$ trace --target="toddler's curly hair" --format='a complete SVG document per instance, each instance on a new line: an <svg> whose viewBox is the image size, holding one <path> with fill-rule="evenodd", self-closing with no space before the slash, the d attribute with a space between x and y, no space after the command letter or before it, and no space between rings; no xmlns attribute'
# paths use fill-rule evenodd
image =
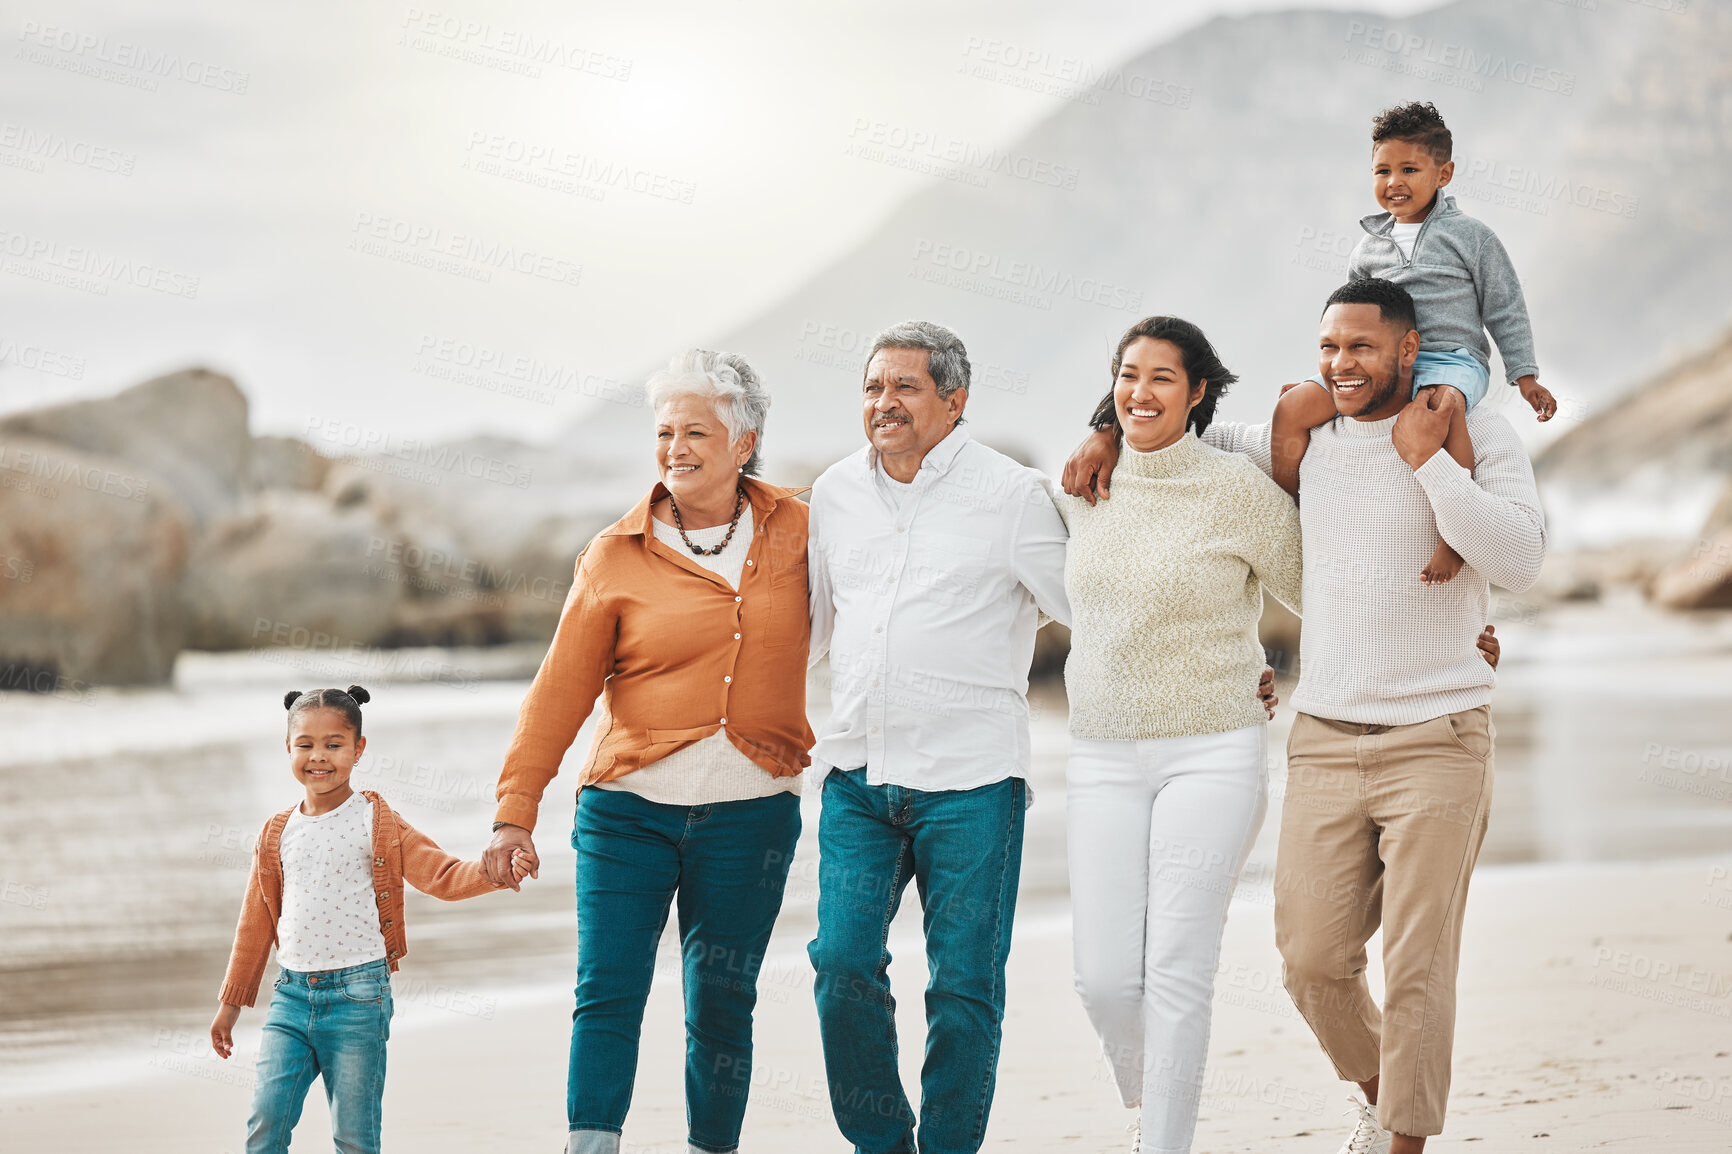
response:
<svg viewBox="0 0 1732 1154"><path fill-rule="evenodd" d="M1433 103L1416 101L1382 110L1373 120L1372 137L1373 146L1389 139L1411 142L1430 151L1440 166L1452 158L1453 136Z"/></svg>

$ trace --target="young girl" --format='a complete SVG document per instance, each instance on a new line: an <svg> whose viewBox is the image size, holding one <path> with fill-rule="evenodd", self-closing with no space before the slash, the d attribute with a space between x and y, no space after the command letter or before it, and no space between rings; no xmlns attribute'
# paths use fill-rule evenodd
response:
<svg viewBox="0 0 1732 1154"><path fill-rule="evenodd" d="M387 1039L393 1010L389 976L406 952L403 882L442 900L459 900L492 891L480 862L458 861L397 815L376 792L351 790L349 779L366 746L360 706L371 698L362 686L286 693L290 770L305 789L305 801L267 821L258 839L236 937L211 1030L212 1048L225 1060L233 1051L232 1031L243 1006L252 1007L273 942L280 969L264 1026L246 1146L247 1154L285 1154L313 1078L323 1075L338 1151L378 1152ZM518 853L511 864L518 880L538 865L532 854Z"/></svg>

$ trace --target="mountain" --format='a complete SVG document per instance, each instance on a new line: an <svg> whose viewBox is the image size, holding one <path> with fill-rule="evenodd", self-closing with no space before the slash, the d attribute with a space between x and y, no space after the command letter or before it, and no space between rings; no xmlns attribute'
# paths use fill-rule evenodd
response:
<svg viewBox="0 0 1732 1154"><path fill-rule="evenodd" d="M967 80L1053 92L1054 113L1013 145L987 151L912 124L863 129L851 147L859 165L890 164L931 172L933 179L850 254L714 344L749 356L777 395L765 446L772 476L802 477L861 443L855 397L872 332L913 315L951 325L968 342L976 376L969 412L978 436L1055 468L1076 439L1089 407L1107 385L1110 356L1120 332L1144 315L1171 311L1200 323L1243 380L1221 409L1225 418L1262 418L1280 384L1312 366L1316 311L1343 275L1361 216L1376 209L1369 192L1369 122L1378 109L1413 98L1435 101L1455 132L1457 203L1498 230L1526 284L1544 378L1578 414L1680 349L1700 344L1725 324L1732 295L1732 220L1714 195L1732 179L1732 131L1721 98L1732 56L1732 3L1668 7L1465 0L1398 21L1363 13L1287 11L1212 21L1112 68L978 54L963 61ZM607 427L641 437L647 415L602 406Z"/></svg>

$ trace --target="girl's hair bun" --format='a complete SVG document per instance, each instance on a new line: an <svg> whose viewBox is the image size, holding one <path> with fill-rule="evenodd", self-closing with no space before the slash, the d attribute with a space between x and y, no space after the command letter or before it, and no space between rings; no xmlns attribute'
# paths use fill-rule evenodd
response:
<svg viewBox="0 0 1732 1154"><path fill-rule="evenodd" d="M350 685L346 692L355 700L357 704L367 704L370 700L370 694L364 687L357 685Z"/></svg>
<svg viewBox="0 0 1732 1154"><path fill-rule="evenodd" d="M291 690L285 694L283 700L285 709L292 709L296 700L302 696L302 691L296 690Z"/></svg>

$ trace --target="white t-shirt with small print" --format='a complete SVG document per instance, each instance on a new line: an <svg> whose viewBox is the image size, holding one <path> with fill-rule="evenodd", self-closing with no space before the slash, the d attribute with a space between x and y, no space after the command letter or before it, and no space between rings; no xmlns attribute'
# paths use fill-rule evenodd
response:
<svg viewBox="0 0 1732 1154"><path fill-rule="evenodd" d="M281 836L280 857L283 874L282 906L277 929L279 966L293 971L304 972L349 968L385 958L386 954L373 882L373 805L358 791L335 809L318 817L305 815L299 806L291 813Z"/></svg>

